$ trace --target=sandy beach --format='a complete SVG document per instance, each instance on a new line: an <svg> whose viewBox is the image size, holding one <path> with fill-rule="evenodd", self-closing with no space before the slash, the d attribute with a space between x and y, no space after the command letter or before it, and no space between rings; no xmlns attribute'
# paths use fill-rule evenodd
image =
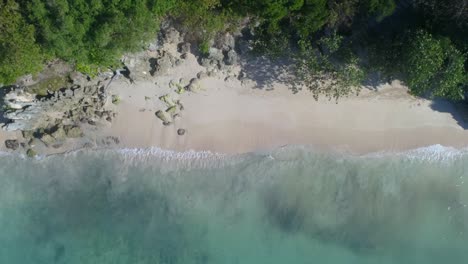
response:
<svg viewBox="0 0 468 264"><path fill-rule="evenodd" d="M117 106L108 101L107 106L118 114L113 121L102 127L84 126L85 136L99 147L103 138L113 137L119 139L118 148L148 148L152 147L180 151L192 150L234 154L273 149L287 145L304 145L320 149L344 151L359 154L386 151L400 151L438 144L459 148L468 147L468 131L463 129L450 112L454 112L453 106L446 102L438 103L437 108L445 111L434 111L434 102L409 95L406 87L397 80L373 87L364 87L359 96L340 98L338 102L321 97L317 102L310 92L305 90L293 94L287 79L277 76L267 83L264 79L260 80L254 73L263 70L264 64L245 62L229 72L218 72L200 79L198 90L180 94L175 93L174 80L187 81L206 69L199 65L195 56L191 54L184 63L171 69L164 76L141 78L132 84L125 78L114 80L108 88L110 93L120 97L120 102ZM172 124L165 126L155 115L155 111L167 109L167 105L159 99L165 95L170 95L171 99L180 101L184 109L178 113ZM59 148L46 150L47 154L61 152L81 148L82 141L72 141ZM21 139L21 133L0 131L0 139L3 143L7 139ZM231 73L246 71L247 78L234 78ZM178 129L184 129L184 135L178 135ZM145 77L146 71L139 74ZM3 144L1 150L6 150Z"/></svg>
<svg viewBox="0 0 468 264"><path fill-rule="evenodd" d="M197 151L201 150L232 154L271 149L287 145L305 145L317 148L344 151L358 154L383 151L398 151L438 144L460 148L468 146L468 132L461 127L449 112L439 112L432 109L433 102L411 96L407 93L407 88L396 81L370 89L365 87L359 96L339 99L338 103L322 98L316 102L309 91L301 91L295 95L289 88L287 83L273 82L267 87L259 87L255 79L245 83L231 77L226 81L226 76L222 74L204 79L198 92L181 94L180 99L185 109L172 125L165 127L155 116L159 102L158 98L173 76L189 77L201 69L196 63L194 59L163 76L156 83L144 81L133 84L121 81L112 84L113 92L121 95L122 101L117 110L119 114L115 121L103 131L104 134L120 138L122 146L133 148L157 147L180 151L193 150ZM450 103L439 103L447 110L454 110ZM176 131L181 128L186 129L186 134L180 137Z"/></svg>

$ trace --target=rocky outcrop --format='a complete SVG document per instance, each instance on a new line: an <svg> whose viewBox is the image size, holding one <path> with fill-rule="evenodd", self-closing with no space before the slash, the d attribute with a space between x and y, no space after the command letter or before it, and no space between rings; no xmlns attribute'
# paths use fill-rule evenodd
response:
<svg viewBox="0 0 468 264"><path fill-rule="evenodd" d="M177 58L168 52L163 50L159 50L157 56L149 59L150 65L150 72L152 76L158 76L163 75L167 73L169 69L173 68L175 66L180 65L181 61L181 60Z"/></svg>
<svg viewBox="0 0 468 264"><path fill-rule="evenodd" d="M115 116L114 112L105 108L106 102L110 100L105 88L110 79L108 76L102 76L97 78L91 82L81 74L76 74L70 75L70 81L65 88L59 90L46 96L38 96L32 93L26 92L24 88L18 88L14 89L5 95L4 99L7 109L3 116L11 121L2 128L8 131L22 131L24 142L28 143L31 148L36 147L38 144L50 147L59 147L70 138L78 138L84 135L81 126L91 124L97 125L106 123L112 120ZM9 141L10 147L14 147L13 143Z"/></svg>
<svg viewBox="0 0 468 264"><path fill-rule="evenodd" d="M6 140L5 142L5 146L7 149L16 150L18 149L20 145L18 141L19 140Z"/></svg>
<svg viewBox="0 0 468 264"><path fill-rule="evenodd" d="M200 64L208 69L208 71L217 70L224 70L231 66L238 65L239 59L235 49L236 43L235 37L227 32L226 34L220 35L215 41L214 46L210 48L208 53L205 57L200 59Z"/></svg>

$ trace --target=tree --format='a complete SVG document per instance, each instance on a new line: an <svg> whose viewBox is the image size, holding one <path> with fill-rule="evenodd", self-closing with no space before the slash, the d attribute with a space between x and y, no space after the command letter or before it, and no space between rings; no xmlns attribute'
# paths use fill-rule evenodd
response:
<svg viewBox="0 0 468 264"><path fill-rule="evenodd" d="M20 13L18 4L13 0L8 0L0 2L0 84L9 84L14 82L18 76L30 73L36 73L41 67L42 58L39 46L35 42L34 31L34 27L25 23Z"/></svg>
<svg viewBox="0 0 468 264"><path fill-rule="evenodd" d="M420 30L415 33L411 33L404 46L404 59L403 64L408 85L412 93L419 96L442 97L457 100L463 98L463 85L466 84L466 72L464 68L466 57L458 50L453 46L449 39L445 38L441 39L433 36L425 31Z"/></svg>
<svg viewBox="0 0 468 264"><path fill-rule="evenodd" d="M348 96L351 94L358 94L361 88L361 85L365 77L365 72L360 66L359 60L353 52L342 44L343 37L335 33L329 36L323 37L317 42L318 46L314 47L310 41L301 40L299 44L301 49L298 55L298 62L296 66L296 75L299 81L299 85L305 85L307 89L311 91L316 100L322 95L330 99L335 99L337 102L340 97Z"/></svg>
<svg viewBox="0 0 468 264"><path fill-rule="evenodd" d="M92 1L84 0L57 0L53 1L41 0L20 0L24 12L30 23L35 25L39 44L52 56L75 62L104 65L109 64L125 51L131 51L142 46L143 41L155 36L159 23L159 17L175 5L175 0L96 0Z"/></svg>

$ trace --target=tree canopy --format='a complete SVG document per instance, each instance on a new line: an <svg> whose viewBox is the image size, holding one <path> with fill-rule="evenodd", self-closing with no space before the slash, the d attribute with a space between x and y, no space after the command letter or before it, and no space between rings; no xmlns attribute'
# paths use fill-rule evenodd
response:
<svg viewBox="0 0 468 264"><path fill-rule="evenodd" d="M406 1L394 0L53 0L1 0L0 5L0 83L12 83L18 76L39 71L42 61L57 58L68 61L84 71L114 64L122 53L135 50L143 46L147 40L154 37L162 20L169 17L197 37L203 50L208 50L210 41L220 31L227 30L241 18L248 17L252 23L254 34L253 44L257 51L281 56L292 49L299 58L297 68L306 83L312 84L311 79L326 75L337 79L333 89L321 90L310 86L311 90L333 97L344 96L355 91L347 86L358 86L359 81L364 79L365 68L374 69L381 65L388 73L397 71L415 95L461 99L466 87L466 54L468 50L468 21L466 0L453 0L454 4L439 0L415 0L413 5L405 5ZM360 54L372 51L371 47L376 47L374 57L386 62L363 65ZM330 50L329 44L336 44L337 50ZM369 32L378 32L377 36L370 37ZM400 10L394 13L398 6Z"/></svg>

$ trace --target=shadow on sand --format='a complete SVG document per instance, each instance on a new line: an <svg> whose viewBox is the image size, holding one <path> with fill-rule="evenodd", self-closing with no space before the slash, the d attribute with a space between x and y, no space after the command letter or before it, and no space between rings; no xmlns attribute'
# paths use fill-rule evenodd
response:
<svg viewBox="0 0 468 264"><path fill-rule="evenodd" d="M255 57L249 56L241 62L241 69L248 77L256 82L255 89L273 90L274 83L279 83L291 86L297 82L297 80L291 72L293 72L294 63L291 58L274 58L274 59L263 56Z"/></svg>
<svg viewBox="0 0 468 264"><path fill-rule="evenodd" d="M431 104L431 108L436 111L446 113L450 113L452 116L463 129L468 129L468 103L461 102L459 103L453 103L446 100L438 99L434 99Z"/></svg>

